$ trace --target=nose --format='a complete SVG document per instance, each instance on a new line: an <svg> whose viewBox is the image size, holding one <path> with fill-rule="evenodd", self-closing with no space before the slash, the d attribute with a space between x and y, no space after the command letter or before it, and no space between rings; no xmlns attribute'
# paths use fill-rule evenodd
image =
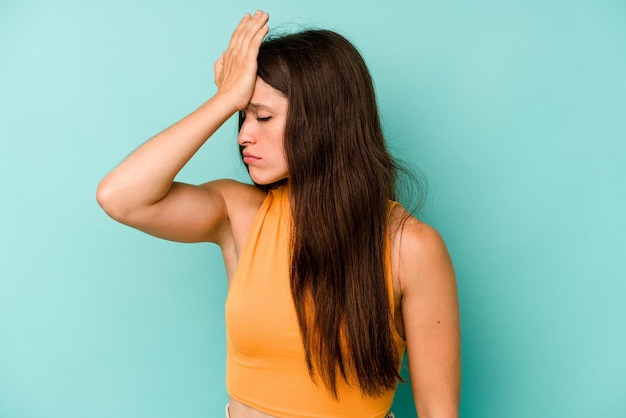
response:
<svg viewBox="0 0 626 418"><path fill-rule="evenodd" d="M256 133L252 122L248 119L244 119L238 134L238 142L240 146L245 146L250 144L256 142Z"/></svg>

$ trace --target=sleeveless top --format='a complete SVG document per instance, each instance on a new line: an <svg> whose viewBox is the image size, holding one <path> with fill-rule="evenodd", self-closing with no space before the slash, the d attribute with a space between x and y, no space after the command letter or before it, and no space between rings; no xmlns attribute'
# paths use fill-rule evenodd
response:
<svg viewBox="0 0 626 418"><path fill-rule="evenodd" d="M226 379L227 389L231 397L257 410L276 417L310 418L314 417L377 418L385 417L392 403L395 390L388 391L379 397L364 397L357 384L349 385L341 378L337 379L338 401L332 397L321 380L316 384L309 375L302 341L290 288L289 267L291 215L289 203L288 188L284 186L269 192L254 220L245 242L226 300L227 363L226 368ZM390 305L393 313L393 292L389 254L386 255L386 266ZM401 360L406 344L394 328L394 339Z"/></svg>

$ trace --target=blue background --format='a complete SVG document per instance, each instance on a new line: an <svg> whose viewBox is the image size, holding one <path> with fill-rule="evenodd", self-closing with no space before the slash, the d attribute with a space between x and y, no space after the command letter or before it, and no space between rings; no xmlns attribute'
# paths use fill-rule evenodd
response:
<svg viewBox="0 0 626 418"><path fill-rule="evenodd" d="M395 152L424 171L433 189L423 217L444 235L456 266L462 315L463 357L462 417L626 417L625 235L626 231L626 3L622 1L400 1L343 3L335 0L250 2L166 1L1 1L0 8L0 418L221 417L227 397L224 387L224 307L226 280L218 247L208 244L178 244L155 239L109 220L94 201L97 182L136 146L197 107L214 92L212 67L242 14L261 7L271 13L271 26L332 28L349 37L362 51L374 76L385 130ZM234 123L231 119L180 174L179 180L195 183L219 177L247 178L237 156ZM415 417L409 386L402 385L393 406L398 417Z"/></svg>

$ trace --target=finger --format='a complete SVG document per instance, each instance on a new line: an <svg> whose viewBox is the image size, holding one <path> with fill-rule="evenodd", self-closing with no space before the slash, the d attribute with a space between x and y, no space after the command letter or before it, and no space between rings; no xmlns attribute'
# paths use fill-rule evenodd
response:
<svg viewBox="0 0 626 418"><path fill-rule="evenodd" d="M261 43L269 31L269 28L266 24L269 19L269 15L260 11L258 15L253 16L253 22L249 25L245 34L245 37L241 45L241 53L248 59L256 59Z"/></svg>
<svg viewBox="0 0 626 418"><path fill-rule="evenodd" d="M248 31L248 35L255 33L266 24L269 19L269 14L260 10L258 10L255 14L251 16L249 20L245 26Z"/></svg>
<svg viewBox="0 0 626 418"><path fill-rule="evenodd" d="M251 17L250 13L246 13L235 28L232 34L228 45L227 50L233 49L233 48L237 47L240 41L240 35L243 28L248 21Z"/></svg>
<svg viewBox="0 0 626 418"><path fill-rule="evenodd" d="M258 55L258 52L263 40L268 33L270 28L266 25L264 25L255 33L251 41L250 42L250 46L249 53L252 52Z"/></svg>
<svg viewBox="0 0 626 418"><path fill-rule="evenodd" d="M246 34L248 38L252 40L258 35L259 31L267 31L266 26L269 19L269 14L259 10L251 18L248 27L248 31Z"/></svg>
<svg viewBox="0 0 626 418"><path fill-rule="evenodd" d="M259 21L267 21L267 14L263 13L262 11L258 10L253 16L248 13L245 14L235 29L232 35L230 45L229 43L229 48L236 49L241 46L241 44L246 38L250 36L251 31L256 31L256 26L259 26Z"/></svg>
<svg viewBox="0 0 626 418"><path fill-rule="evenodd" d="M265 24L269 20L269 15L259 10L253 15L246 14L242 19L238 26L233 33L229 47L229 49L236 51L240 51L242 50L247 51L250 41Z"/></svg>
<svg viewBox="0 0 626 418"><path fill-rule="evenodd" d="M222 53L214 65L214 81L216 85L218 85L222 69L223 69L224 57L224 53Z"/></svg>

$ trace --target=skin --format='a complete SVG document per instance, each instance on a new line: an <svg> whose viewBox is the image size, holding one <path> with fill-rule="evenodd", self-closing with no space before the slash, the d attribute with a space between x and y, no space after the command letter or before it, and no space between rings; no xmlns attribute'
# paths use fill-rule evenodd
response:
<svg viewBox="0 0 626 418"><path fill-rule="evenodd" d="M244 163L247 164L250 177L258 184L270 184L287 177L288 173L283 144L283 137L287 115L287 99L279 92L257 77L253 94L249 104L243 112L244 120L238 136L239 145L244 147L243 151Z"/></svg>
<svg viewBox="0 0 626 418"><path fill-rule="evenodd" d="M229 283L233 277L245 239L255 216L265 197L265 193L255 187L230 180L215 180L196 186L173 181L176 175L195 153L225 121L241 110L246 117L237 141L244 147L244 158L253 180L260 184L268 184L288 176L282 141L288 106L287 99L256 76L258 49L267 32L268 14L259 11L252 15L246 14L234 31L227 49L215 63L215 79L217 93L192 113L143 144L123 161L102 180L97 189L97 200L107 214L120 222L158 237L179 242L214 242L221 247ZM406 340L412 386L416 409L421 418L458 417L460 378L460 341L458 303L454 271L444 242L434 229L411 216L403 223L404 209L397 207L391 216L391 255L394 290L396 328ZM232 418L265 418L270 417L230 398L230 411Z"/></svg>

